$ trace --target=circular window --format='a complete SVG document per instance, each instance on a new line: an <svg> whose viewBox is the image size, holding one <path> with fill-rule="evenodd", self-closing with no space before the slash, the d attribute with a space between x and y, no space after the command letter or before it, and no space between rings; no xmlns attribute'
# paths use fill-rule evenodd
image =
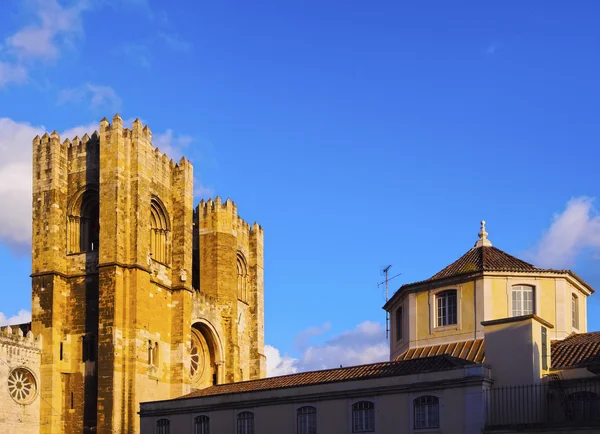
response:
<svg viewBox="0 0 600 434"><path fill-rule="evenodd" d="M205 361L205 355L203 341L199 332L195 330L192 330L191 348L190 355L190 375L193 380L197 381L202 375L204 371Z"/></svg>
<svg viewBox="0 0 600 434"><path fill-rule="evenodd" d="M18 404L29 404L36 396L37 390L37 386L35 378L31 372L24 368L16 368L11 371L8 378L8 388L11 396Z"/></svg>

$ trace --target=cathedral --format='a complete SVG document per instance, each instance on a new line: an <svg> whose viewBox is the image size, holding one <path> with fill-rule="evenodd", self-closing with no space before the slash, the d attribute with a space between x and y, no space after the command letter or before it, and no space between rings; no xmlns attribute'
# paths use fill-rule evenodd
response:
<svg viewBox="0 0 600 434"><path fill-rule="evenodd" d="M0 329L0 354L8 363L0 367L1 380L9 381L9 388L0 393L0 423L18 433L139 433L139 402L172 399L208 386L265 377L263 230L257 223L248 224L239 216L232 200L205 200L193 207L193 166L184 157L176 163L152 145L152 131L137 120L127 129L118 114L109 122L106 118L100 121L99 132L62 141L56 132L33 138L32 252L32 322Z"/></svg>

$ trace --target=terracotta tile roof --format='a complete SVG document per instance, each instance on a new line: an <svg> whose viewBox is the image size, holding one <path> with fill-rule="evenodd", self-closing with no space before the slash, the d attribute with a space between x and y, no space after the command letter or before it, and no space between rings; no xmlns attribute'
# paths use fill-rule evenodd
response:
<svg viewBox="0 0 600 434"><path fill-rule="evenodd" d="M484 363L485 359L485 350L484 339L473 340L439 345L428 346L420 348L410 349L396 358L397 361L412 360L418 359L424 357L428 357L442 355L447 355L465 360L466 361L477 363Z"/></svg>
<svg viewBox="0 0 600 434"><path fill-rule="evenodd" d="M563 369L577 367L584 367L596 365L600 365L600 332L590 332L592 333L573 334L563 340L551 341L551 360L553 369ZM485 339L475 340L410 349L396 358L397 361L415 360L424 357L447 355L467 361L477 363L485 363Z"/></svg>
<svg viewBox="0 0 600 434"><path fill-rule="evenodd" d="M553 341L551 344L552 368L561 369L576 367L582 367L599 364L600 362L600 332L593 332L589 333L574 334L563 340L557 341Z"/></svg>
<svg viewBox="0 0 600 434"><path fill-rule="evenodd" d="M540 268L506 253L498 248L491 246L481 246L472 248L457 260L429 278L425 280L402 285L395 295L401 292L401 290L426 283L456 277L474 275L483 272L510 272L543 273L570 274L578 280L592 292L594 292L592 288L582 279L570 270L546 269Z"/></svg>
<svg viewBox="0 0 600 434"><path fill-rule="evenodd" d="M276 377L212 386L194 391L177 399L200 397L287 388L339 382L410 375L451 369L470 364L470 361L444 355L403 361L395 361L317 371L307 372Z"/></svg>

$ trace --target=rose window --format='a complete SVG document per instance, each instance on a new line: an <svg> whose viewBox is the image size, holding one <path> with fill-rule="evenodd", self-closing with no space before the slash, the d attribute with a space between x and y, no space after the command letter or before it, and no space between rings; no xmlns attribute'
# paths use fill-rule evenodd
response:
<svg viewBox="0 0 600 434"><path fill-rule="evenodd" d="M190 355L190 375L193 380L197 380L202 376L204 369L205 358L204 349L201 339L198 332L196 330L192 330L191 348Z"/></svg>
<svg viewBox="0 0 600 434"><path fill-rule="evenodd" d="M8 378L8 388L11 396L18 404L26 404L30 402L36 397L37 387L35 379L33 375L29 370L22 368L15 368L10 374Z"/></svg>

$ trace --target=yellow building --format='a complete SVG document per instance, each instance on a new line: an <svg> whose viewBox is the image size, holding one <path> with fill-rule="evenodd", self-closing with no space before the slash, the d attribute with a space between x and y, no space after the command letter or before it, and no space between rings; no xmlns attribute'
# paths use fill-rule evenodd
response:
<svg viewBox="0 0 600 434"><path fill-rule="evenodd" d="M598 433L600 427L600 332L587 333L586 301L593 289L571 271L541 269L492 247L483 221L478 241L465 255L427 280L401 286L384 307L391 316L390 362L304 373L209 387L174 400L141 403L140 413L143 432L151 434L187 433L276 434L340 434L370 431L377 434L422 433L473 434L498 432L509 433L532 431L544 433Z"/></svg>
<svg viewBox="0 0 600 434"><path fill-rule="evenodd" d="M118 114L110 123L104 118L92 136L62 140L56 132L33 139L32 333L41 340L41 363L28 371L38 394L29 404L38 406L41 433L139 433L138 407L141 401L174 398L206 386L265 377L263 309L263 229L257 224L249 225L239 217L234 202L216 199L193 206L193 166L184 158L175 163L153 146L151 130L137 119L130 128L125 128Z"/></svg>

